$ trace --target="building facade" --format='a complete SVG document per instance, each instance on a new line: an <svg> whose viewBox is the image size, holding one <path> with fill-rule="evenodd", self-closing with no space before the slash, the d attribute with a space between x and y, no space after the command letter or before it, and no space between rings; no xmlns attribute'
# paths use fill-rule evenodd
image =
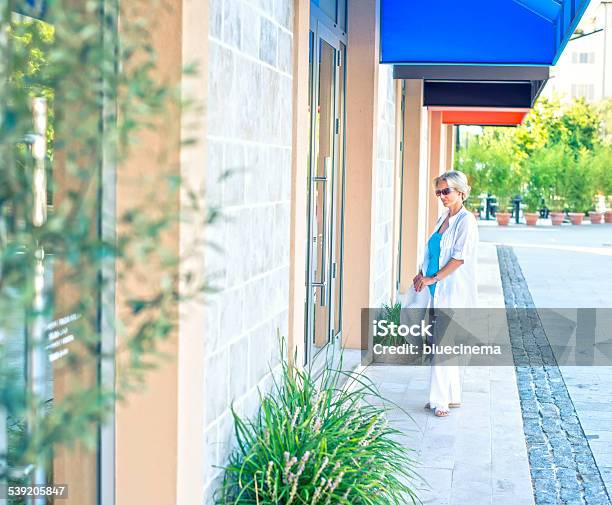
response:
<svg viewBox="0 0 612 505"><path fill-rule="evenodd" d="M557 64L551 71L551 77L542 94L548 97L557 97L563 101L567 101L582 97L589 102L596 102L612 95L612 4L605 0L600 2L592 2L580 24L579 29L572 38Z"/></svg>
<svg viewBox="0 0 612 505"><path fill-rule="evenodd" d="M188 218L186 194L168 197L170 206L185 217L163 237L163 246L181 256L180 273L194 273L211 282L215 291L194 299L179 299L172 311L179 327L160 347L171 358L147 373L143 387L118 403L99 435L95 451L78 448L56 458L54 472L72 487L65 505L212 504L234 441L232 409L249 418L259 409L259 391L266 391L279 367L281 349L278 334L286 338L288 360L320 371L330 350L361 350L361 309L395 301L398 292L406 292L417 272L427 236L443 209L431 186L433 178L452 168L456 124L515 124L524 118L566 37L546 10L534 17L521 2L509 2L512 12L525 22L526 37L549 15L550 38L541 46L551 51L550 60L539 54L533 60L486 52L487 61L471 59L483 46L445 45L449 53L424 56L425 60L385 60L394 37L380 33L392 23L392 7L401 11L408 3L387 1L388 9L383 17L380 0L168 0L158 3L138 2L123 16L137 16L141 7L156 19L151 39L156 53L156 77L179 86L184 99L201 104L197 111L177 111L163 127L146 131L122 166L102 165L100 233L112 237L123 230L116 218L134 207L155 213L160 203L143 189L145 181L180 176L183 187L202 195L202 205L219 210L221 218L205 227ZM163 271L150 265L116 265L112 293L101 297L101 313L110 317L123 314L133 292L145 297L164 279ZM119 357L112 366L102 367L88 378L114 385L126 370ZM113 327L102 324L102 348L111 354L122 345ZM191 246L195 236L215 245L200 250L194 259ZM402 73L397 63L433 63ZM413 50L414 41L405 40L396 47ZM477 0L474 12L482 12L488 2ZM578 11L572 1L570 28ZM182 73L186 66L196 66L196 73ZM459 26L452 11L446 22ZM423 47L440 49L426 38ZM405 35L421 33L407 28Z"/></svg>
<svg viewBox="0 0 612 505"><path fill-rule="evenodd" d="M176 364L151 372L149 391L128 400L116 412L116 504L137 500L161 503L213 503L213 495L222 480L222 467L233 448L232 407L242 415L252 416L258 407L258 389L266 391L279 359L278 332L287 338L290 356L297 350L298 365L320 367L328 347L358 349L361 345L361 308L392 302L399 288L405 290L415 274L427 232L441 210L431 191L431 179L452 166L453 126L442 125L440 116L422 106L423 82L394 79L392 66L379 64L378 2L258 1L225 0L207 3L175 1L168 21L181 35L169 59L198 60L207 71L189 84L207 104L198 146L182 153L182 177L205 186L207 203L219 206L224 217L205 231L210 240L220 245L219 251L204 251L203 270L218 289L197 309L182 311ZM149 431L139 427L145 411L157 417L155 431L165 432L177 445L150 444ZM159 383L175 385L166 398L164 419L159 419ZM158 51L168 54L167 35L160 34ZM147 492L142 485L153 480L158 484ZM402 163L415 169L402 172ZM160 488L168 494L160 502Z"/></svg>

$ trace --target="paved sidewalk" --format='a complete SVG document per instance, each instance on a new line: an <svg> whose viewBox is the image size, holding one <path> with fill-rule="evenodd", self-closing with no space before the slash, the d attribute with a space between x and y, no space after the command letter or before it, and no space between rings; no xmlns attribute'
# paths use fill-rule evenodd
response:
<svg viewBox="0 0 612 505"><path fill-rule="evenodd" d="M400 405L411 415L411 419L398 409L389 415L396 427L408 435L407 445L415 451L415 456L419 463L418 471L425 481L418 485L418 497L426 504L453 505L530 505L534 503L516 379L514 367L473 366L463 367L463 406L458 409L452 409L449 417L437 418L423 408L428 396L429 367L371 366L364 371L379 387L383 395ZM481 307L505 307L495 245L483 244L479 251L479 294Z"/></svg>
<svg viewBox="0 0 612 505"><path fill-rule="evenodd" d="M519 263L512 247L499 245L498 252L508 322L523 416L523 423L537 505L606 505L610 504L603 481L558 365L551 342L558 336L558 325L547 324L535 306Z"/></svg>
<svg viewBox="0 0 612 505"><path fill-rule="evenodd" d="M565 225L561 227L541 226L533 228L524 226L496 227L480 227L480 240L492 244L503 244L512 246L525 278L535 306L553 308L612 307L612 282L609 273L612 269L612 224L575 226ZM598 467L609 494L612 494L612 424L609 419L612 414L612 367L560 366L562 376Z"/></svg>

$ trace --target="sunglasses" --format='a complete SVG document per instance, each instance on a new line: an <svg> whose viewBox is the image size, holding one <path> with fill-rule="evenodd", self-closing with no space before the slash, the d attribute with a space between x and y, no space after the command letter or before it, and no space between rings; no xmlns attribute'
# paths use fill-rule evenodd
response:
<svg viewBox="0 0 612 505"><path fill-rule="evenodd" d="M450 194L455 189L448 187L441 190L436 190L435 193L436 197L438 197L442 195L446 196Z"/></svg>

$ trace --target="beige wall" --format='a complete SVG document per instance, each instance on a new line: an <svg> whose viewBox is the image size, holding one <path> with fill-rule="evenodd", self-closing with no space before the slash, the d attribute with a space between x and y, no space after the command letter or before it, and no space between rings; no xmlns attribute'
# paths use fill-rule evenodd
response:
<svg viewBox="0 0 612 505"><path fill-rule="evenodd" d="M293 112L291 178L290 258L289 301L289 330L288 341L289 349L297 351L296 360L299 365L303 362L305 349L304 332L305 317L304 302L306 296L305 283L305 273L307 238L307 201L308 191L307 184L310 120L308 99L309 55L310 0L294 0L293 36L294 40L293 55L293 99L292 104ZM294 353L289 351L289 359L293 360Z"/></svg>
<svg viewBox="0 0 612 505"><path fill-rule="evenodd" d="M344 254L344 298L342 328L344 346L352 348L360 348L361 309L368 307L370 299L370 273L373 242L372 194L377 102L378 90L378 0L363 0L350 4L348 24L347 86L346 93L346 168Z"/></svg>
<svg viewBox="0 0 612 505"><path fill-rule="evenodd" d="M131 505L138 503L176 503L177 461L177 393L178 389L177 334L173 335L159 347L172 358L166 361L157 369L146 374L146 384L143 390L129 395L125 401L118 404L116 410L116 505ZM140 145L133 150L131 157L117 170L117 216L131 209L155 211L159 203L150 199L150 194L156 179L174 173L179 165L180 128L176 128L179 118L177 111L170 123L160 124L155 131L148 131L140 136ZM174 84L179 84L181 72L182 10L181 0L170 0L163 6L145 5L157 25L153 30L153 43L157 51L156 77ZM159 269L148 263L140 268L124 268L119 265L116 304L118 316L126 313L127 296L136 294L145 297L157 292L157 284L160 280ZM175 228L163 236L162 245L178 255L179 231ZM131 4L125 15L139 16L138 9L143 3ZM120 380L123 368L122 356L118 355L117 372ZM179 205L178 197L171 204L177 212ZM153 174L149 167L157 167ZM167 161L160 164L162 158Z"/></svg>
<svg viewBox="0 0 612 505"><path fill-rule="evenodd" d="M203 420L204 416L203 337L204 304L201 298L178 304L179 330L160 347L170 357L155 370L146 374L144 389L127 397L125 402L118 405L116 416L116 434L115 489L117 505L131 505L135 503L159 503L197 505L203 504L204 464ZM176 112L168 127L142 136L142 148L136 150L118 172L117 189L117 215L131 208L155 210L159 202L148 198L146 181L153 184L156 178L180 172L185 192L175 198L174 209L187 211L187 189L202 194L207 157L205 104L207 93L207 45L200 35L208 20L207 3L194 0L174 0L160 7L152 16L158 29L152 31L158 59L157 77L175 85L181 81L182 62L198 64L198 74L182 80L182 97L195 101L194 108L181 116ZM203 229L192 220L182 224L164 237L164 246L181 255L181 272L202 276L201 248L197 247ZM125 302L124 293L136 291L145 296L151 287L154 291L159 278L148 264L145 275L150 285L134 284L132 271L117 287L117 311L121 313ZM195 146L179 150L180 136L199 140ZM181 283L180 289L185 292L190 286ZM121 361L117 375L121 377ZM177 127L181 121L184 131Z"/></svg>
<svg viewBox="0 0 612 505"><path fill-rule="evenodd" d="M201 505L204 501L204 470L206 462L204 450L204 420L205 408L204 385L204 337L205 301L203 295L191 300L179 302L179 340L177 362L178 385L177 400L177 452L176 489L177 505ZM199 195L204 195L208 153L206 140L207 126L206 108L208 84L208 40L200 34L206 32L208 24L208 3L197 0L183 0L182 60L187 64L195 64L199 70L196 75L183 77L182 94L185 101L193 101L197 106L190 112L184 114L182 120L182 136L185 140L197 138L198 144L181 149L181 176L183 183L181 203L184 214L190 211L189 189ZM202 247L203 231L199 220L187 219L181 222L180 235L181 273L183 279L189 274L201 281L204 275L202 257L206 254ZM188 292L192 286L181 284L181 291ZM200 199L199 206L206 205L207 201Z"/></svg>

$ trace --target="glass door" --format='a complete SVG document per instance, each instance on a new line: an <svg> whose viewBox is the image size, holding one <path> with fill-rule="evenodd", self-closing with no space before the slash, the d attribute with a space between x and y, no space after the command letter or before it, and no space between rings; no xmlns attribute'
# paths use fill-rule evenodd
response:
<svg viewBox="0 0 612 505"><path fill-rule="evenodd" d="M306 277L307 291L306 314L306 359L312 365L322 359L318 366L331 354L322 350L332 351L332 355L337 357L341 339L343 201L344 189L344 145L343 140L344 110L344 44L319 22L314 22L310 34L310 102L311 132L308 180L309 196L308 219L308 243Z"/></svg>

